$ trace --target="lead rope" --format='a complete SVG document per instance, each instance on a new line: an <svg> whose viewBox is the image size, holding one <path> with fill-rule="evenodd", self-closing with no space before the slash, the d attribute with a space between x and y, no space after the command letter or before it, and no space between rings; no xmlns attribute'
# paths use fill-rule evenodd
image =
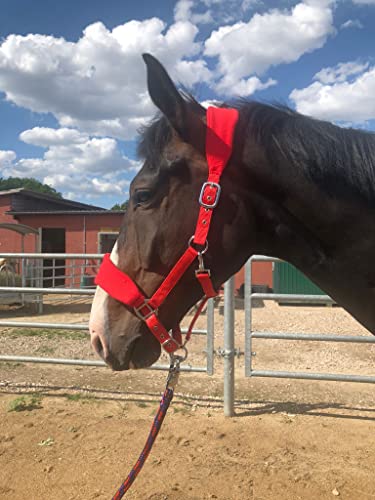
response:
<svg viewBox="0 0 375 500"><path fill-rule="evenodd" d="M173 397L176 384L177 384L180 371L180 365L181 361L185 360L187 353L186 348L184 348L185 352L184 357L178 356L171 354L170 357L170 366L166 383L166 387L161 399L159 408L154 420L148 437L145 445L137 461L131 470L129 474L117 491L111 500L120 500L130 488L133 483L140 472L150 452L155 441L164 419Z"/></svg>

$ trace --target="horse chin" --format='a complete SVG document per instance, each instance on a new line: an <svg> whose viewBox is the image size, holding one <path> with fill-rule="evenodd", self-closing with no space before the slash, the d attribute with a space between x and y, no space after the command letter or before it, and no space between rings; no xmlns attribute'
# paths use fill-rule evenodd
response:
<svg viewBox="0 0 375 500"><path fill-rule="evenodd" d="M159 343L152 337L148 335L142 335L134 339L127 348L124 356L120 359L109 356L106 361L113 371L122 371L132 369L136 369L147 368L157 361L161 353L161 348Z"/></svg>
<svg viewBox="0 0 375 500"><path fill-rule="evenodd" d="M129 368L136 369L145 368L149 367L153 364L159 359L161 352L161 347L158 341L148 333L141 336L134 342L129 364Z"/></svg>

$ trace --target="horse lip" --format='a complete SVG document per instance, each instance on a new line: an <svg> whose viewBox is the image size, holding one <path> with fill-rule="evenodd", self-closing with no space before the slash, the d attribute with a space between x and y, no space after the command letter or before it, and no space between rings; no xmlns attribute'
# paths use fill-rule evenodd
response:
<svg viewBox="0 0 375 500"><path fill-rule="evenodd" d="M136 344L140 337L141 336L137 336L129 342L127 347L125 356L123 361L121 361L117 358L110 354L108 356L105 360L110 367L113 371L123 371L128 370L135 367L133 362L131 362L131 358L133 354Z"/></svg>

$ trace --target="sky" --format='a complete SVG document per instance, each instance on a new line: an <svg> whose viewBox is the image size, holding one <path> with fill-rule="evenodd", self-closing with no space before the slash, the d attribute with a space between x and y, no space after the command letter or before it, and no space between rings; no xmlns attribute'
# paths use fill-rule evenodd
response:
<svg viewBox="0 0 375 500"><path fill-rule="evenodd" d="M108 208L127 199L130 182L142 165L136 156L137 132L142 125L149 122L157 111L147 95L145 66L140 54L148 51L163 63L179 87L188 90L200 101L228 101L239 97L286 104L299 112L341 125L375 130L375 0L161 0L84 0L66 0L62 2L47 0L0 0L0 176L33 177L53 187L67 198Z"/></svg>

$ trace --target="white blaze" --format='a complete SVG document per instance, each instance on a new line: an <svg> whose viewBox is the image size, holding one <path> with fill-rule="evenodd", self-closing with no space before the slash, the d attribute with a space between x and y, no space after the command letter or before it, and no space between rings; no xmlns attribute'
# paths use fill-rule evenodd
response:
<svg viewBox="0 0 375 500"><path fill-rule="evenodd" d="M105 336L105 328L107 308L107 303L108 295L101 287L97 286L92 305L89 323L89 329L91 338L91 342L95 349L96 343L99 339L103 347L103 351L105 358L108 354L108 349ZM116 266L118 263L117 240L111 252L111 260Z"/></svg>

